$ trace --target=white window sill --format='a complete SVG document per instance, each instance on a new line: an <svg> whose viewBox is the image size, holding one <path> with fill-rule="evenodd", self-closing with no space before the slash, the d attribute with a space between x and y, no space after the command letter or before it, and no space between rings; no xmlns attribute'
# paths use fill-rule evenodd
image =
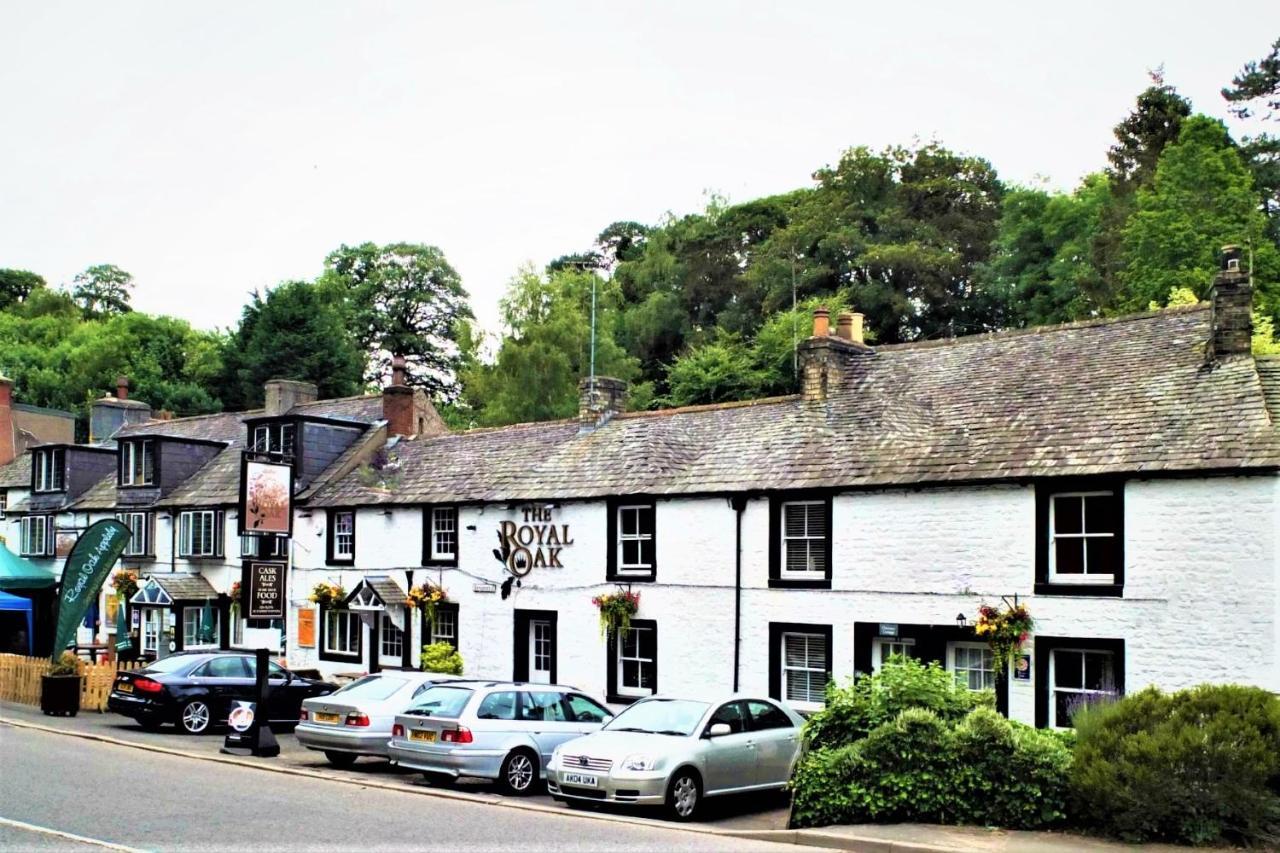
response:
<svg viewBox="0 0 1280 853"><path fill-rule="evenodd" d="M1066 575L1050 573L1048 581L1050 584L1063 586L1084 585L1112 585L1116 583L1114 574L1070 574Z"/></svg>

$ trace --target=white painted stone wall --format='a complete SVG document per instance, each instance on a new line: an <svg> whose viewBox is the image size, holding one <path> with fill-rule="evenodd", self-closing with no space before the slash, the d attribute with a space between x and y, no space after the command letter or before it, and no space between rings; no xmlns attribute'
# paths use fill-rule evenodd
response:
<svg viewBox="0 0 1280 853"><path fill-rule="evenodd" d="M741 689L767 691L770 621L832 625L834 675L843 680L853 675L854 622L951 625L962 611L973 621L978 605L1016 594L1029 604L1042 635L1124 639L1127 688L1131 691L1153 683L1170 690L1206 681L1236 681L1280 691L1277 657L1280 594L1276 581L1280 477L1259 476L1131 481L1126 484L1125 596L1120 599L1077 596L1035 596L1035 489L1028 485L858 492L835 497L832 590L768 589L768 500L752 499L743 514ZM606 503L565 503L553 509L552 524L568 524L574 542L560 554L565 568L535 568L508 600L473 589L481 581L499 584L506 576L492 554L500 521L521 519L519 506L462 507L459 517L460 560L457 569L421 569L422 516L418 507L358 511L356 569L325 567L325 514L319 510L297 520L290 602L303 607L312 585L322 579L339 581L350 591L364 574L386 572L404 586L404 568L441 583L460 607L461 649L469 675L510 679L513 667L513 621L516 608L558 612L558 680L603 694L609 665L591 597L615 588L606 581ZM641 594L640 617L658 620L659 687L673 693L732 687L735 513L725 497L657 501L657 583L634 583ZM1011 682L1010 716L1034 723L1035 682ZM332 672L352 666L320 662L313 650L297 648L295 616L289 620L291 662Z"/></svg>

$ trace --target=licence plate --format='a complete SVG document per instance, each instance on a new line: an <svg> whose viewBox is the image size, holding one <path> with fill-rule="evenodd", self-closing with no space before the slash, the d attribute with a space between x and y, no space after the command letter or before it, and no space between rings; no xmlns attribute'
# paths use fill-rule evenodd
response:
<svg viewBox="0 0 1280 853"><path fill-rule="evenodd" d="M409 739L414 741L433 742L436 740L436 732L432 730L410 730L409 735Z"/></svg>
<svg viewBox="0 0 1280 853"><path fill-rule="evenodd" d="M335 713L315 712L313 716L316 722L331 723L338 723L341 719L340 715Z"/></svg>
<svg viewBox="0 0 1280 853"><path fill-rule="evenodd" d="M585 787L597 787L598 783L596 776L587 775L572 773L562 773L562 784L578 785Z"/></svg>
<svg viewBox="0 0 1280 853"><path fill-rule="evenodd" d="M133 685L129 683L122 683L117 686L117 691L124 693L133 693Z"/></svg>

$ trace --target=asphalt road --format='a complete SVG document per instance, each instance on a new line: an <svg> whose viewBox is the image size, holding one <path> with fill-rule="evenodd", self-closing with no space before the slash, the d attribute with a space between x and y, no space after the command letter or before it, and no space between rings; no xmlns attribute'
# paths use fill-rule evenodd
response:
<svg viewBox="0 0 1280 853"><path fill-rule="evenodd" d="M116 845L147 850L453 850L581 851L612 850L671 850L793 851L807 849L685 832L679 829L601 821L571 814L547 814L288 775L161 754L0 724L0 850L99 850L103 847L26 829L22 823Z"/></svg>

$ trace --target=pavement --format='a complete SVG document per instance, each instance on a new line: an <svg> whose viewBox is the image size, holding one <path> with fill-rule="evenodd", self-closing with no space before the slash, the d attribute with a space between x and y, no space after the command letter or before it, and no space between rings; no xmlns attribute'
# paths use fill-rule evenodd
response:
<svg viewBox="0 0 1280 853"><path fill-rule="evenodd" d="M1185 849L1158 845L1125 845L1068 833L1036 832L916 824L840 826L788 831L789 798L777 794L709 799L705 816L696 825L678 825L655 817L655 812L612 808L570 809L545 795L511 798L480 782L434 787L419 774L363 757L349 769L333 768L321 754L301 747L291 733L277 733L282 753L273 759L221 755L221 734L192 737L170 728L147 733L131 721L113 714L83 713L74 718L52 718L32 707L0 702L0 850L103 849L104 839L90 832L78 839L77 823L67 823L86 799L111 803L114 813L149 814L158 793L178 795L166 825L183 827L181 839L142 844L147 849L203 849L180 814L196 797L203 806L224 796L222 788L270 790L273 802L278 792L315 783L329 788L317 810L326 814L331 803L359 805L372 837L359 835L360 849L434 848L438 839L446 849L511 849L538 849L545 841L551 849L652 849L797 850L823 848L876 853L952 853L956 851L1050 853L1117 853L1126 849L1156 853ZM473 819L467 809L486 809L482 825L520 824L520 832L501 841L486 834L437 835L436 823L458 809L460 821ZM419 798L386 805L431 817L429 836L392 835L383 843L384 814L378 802L385 798ZM314 825L311 811L289 812L306 816L307 831L297 838L297 849L334 848L345 838L340 827L326 820ZM69 837L56 837L23 828L24 817L11 807L23 798L9 796L19 779L19 794L41 790L44 776L53 790L64 788L63 798L43 793L30 807L31 823L71 833ZM86 786L78 774L81 756L96 762L104 750L111 753L120 778L100 786ZM585 841L555 832L558 820L590 825ZM69 812L41 810L38 804L54 799L76 804ZM76 773L57 773L61 760L50 766L47 755L63 755ZM123 796L85 797L85 792L127 791ZM137 766L160 761L157 778ZM265 844L273 850L295 850L293 842ZM264 769L279 775L267 782L253 776ZM51 747L27 755L32 740ZM699 846L684 836L697 835L707 846ZM672 832L685 840L666 840L650 848ZM187 762L181 771L163 762ZM160 781L164 776L177 779L171 787ZM190 766L193 760L208 762L197 770ZM335 835L316 835L324 826ZM240 780L222 779L223 774L239 775Z"/></svg>

